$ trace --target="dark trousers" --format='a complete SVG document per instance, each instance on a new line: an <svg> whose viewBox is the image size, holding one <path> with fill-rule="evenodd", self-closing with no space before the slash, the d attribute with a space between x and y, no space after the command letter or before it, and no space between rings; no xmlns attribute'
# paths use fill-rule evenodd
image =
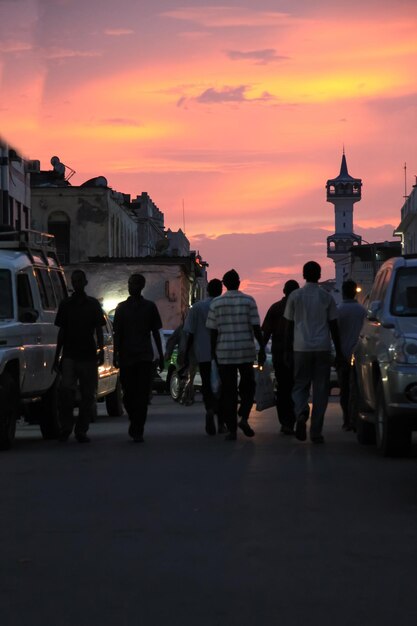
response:
<svg viewBox="0 0 417 626"><path fill-rule="evenodd" d="M338 381L340 390L340 405L342 409L343 415L343 424L349 425L349 403L350 381L351 364L349 360L344 360L338 363L337 370Z"/></svg>
<svg viewBox="0 0 417 626"><path fill-rule="evenodd" d="M213 394L211 384L211 362L199 362L199 368L202 384L202 392L203 400L205 407L206 411L212 411L217 415L218 419L218 424L219 426L223 425L224 421L220 413L220 406L219 399Z"/></svg>
<svg viewBox="0 0 417 626"><path fill-rule="evenodd" d="M296 416L298 419L306 421L309 417L309 402L310 388L312 388L312 407L310 432L311 436L320 436L322 433L324 418L328 403L330 374L330 366L331 356L330 352L324 351L315 352L309 351L303 352L294 352L294 375L293 398Z"/></svg>
<svg viewBox="0 0 417 626"><path fill-rule="evenodd" d="M238 396L240 396L240 406L239 413L243 421L248 419L253 404L255 391L255 381L253 363L244 363L242 364L219 364L219 373L221 381L220 412L221 419L225 422L231 433L236 433L237 429L237 414ZM239 387L238 388L237 379L238 371L240 375Z"/></svg>
<svg viewBox="0 0 417 626"><path fill-rule="evenodd" d="M123 402L131 424L132 435L137 436L143 434L145 424L147 416L149 395L152 381L152 361L140 361L133 364L121 366L120 371L120 377L123 393Z"/></svg>
<svg viewBox="0 0 417 626"><path fill-rule="evenodd" d="M95 420L96 414L96 399L98 379L98 369L96 360L77 360L69 358L63 358L61 362L61 375L59 399L59 419L62 432L72 433L73 427L76 435L85 435L88 431L90 422ZM77 389L78 384L80 394L79 413L74 426L74 417L73 412L76 399Z"/></svg>
<svg viewBox="0 0 417 626"><path fill-rule="evenodd" d="M295 423L294 403L292 397L292 392L294 381L293 369L286 364L280 356L273 359L273 366L275 371L275 375L277 387L276 404L277 413L280 424L284 427L293 428Z"/></svg>

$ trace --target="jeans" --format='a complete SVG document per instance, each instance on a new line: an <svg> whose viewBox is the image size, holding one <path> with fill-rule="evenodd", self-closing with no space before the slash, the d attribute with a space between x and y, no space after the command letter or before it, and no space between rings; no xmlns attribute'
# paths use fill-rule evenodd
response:
<svg viewBox="0 0 417 626"><path fill-rule="evenodd" d="M90 422L95 420L96 414L96 399L98 379L98 369L96 360L77 360L69 358L63 358L61 362L61 375L59 401L59 418L61 430L67 433L71 433L74 427L74 418L73 411L75 403L78 383L80 395L79 414L76 420L74 430L76 435L85 435L88 431Z"/></svg>
<svg viewBox="0 0 417 626"><path fill-rule="evenodd" d="M123 393L123 403L131 423L131 431L133 436L139 436L143 435L144 427L147 417L148 403L152 380L153 365L151 361L139 361L133 364L123 365L120 369L120 377Z"/></svg>
<svg viewBox="0 0 417 626"><path fill-rule="evenodd" d="M313 437L320 436L322 432L324 417L328 404L331 355L330 351L322 351L318 352L308 351L303 352L294 352L294 385L292 394L296 418L307 421L309 417L309 402L310 388L312 385L312 407L310 433Z"/></svg>
<svg viewBox="0 0 417 626"><path fill-rule="evenodd" d="M277 386L276 406L279 423L284 427L293 428L295 423L294 403L292 397L292 393L294 381L293 371L283 360L283 358L276 358L273 359L273 364Z"/></svg>
<svg viewBox="0 0 417 626"><path fill-rule="evenodd" d="M237 415L238 393L240 397L240 405L239 414L243 420L247 421L253 404L255 391L255 381L253 363L244 363L242 364L219 364L219 373L221 381L220 412L219 410L221 420L226 423L231 433L236 433L237 429ZM239 371L240 377L239 388L237 384L237 375Z"/></svg>

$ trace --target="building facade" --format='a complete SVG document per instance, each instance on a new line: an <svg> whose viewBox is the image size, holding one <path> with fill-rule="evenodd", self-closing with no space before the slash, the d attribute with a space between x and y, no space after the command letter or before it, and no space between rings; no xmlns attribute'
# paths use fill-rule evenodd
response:
<svg viewBox="0 0 417 626"><path fill-rule="evenodd" d="M401 222L395 230L393 234L401 237L402 254L417 254L417 176L416 179L416 183L413 187L410 195L406 199L401 209Z"/></svg>
<svg viewBox="0 0 417 626"><path fill-rule="evenodd" d="M30 177L27 167L27 162L12 148L4 141L0 137L0 227L3 231L26 230L30 228L31 195L30 190Z"/></svg>

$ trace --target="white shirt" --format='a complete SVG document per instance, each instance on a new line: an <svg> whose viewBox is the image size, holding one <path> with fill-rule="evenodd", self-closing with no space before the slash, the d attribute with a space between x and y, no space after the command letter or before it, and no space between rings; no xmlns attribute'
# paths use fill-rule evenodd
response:
<svg viewBox="0 0 417 626"><path fill-rule="evenodd" d="M294 351L331 351L331 342L329 325L329 321L337 319L337 309L333 297L316 283L307 282L305 286L292 292L288 298L284 314L285 318L294 322Z"/></svg>

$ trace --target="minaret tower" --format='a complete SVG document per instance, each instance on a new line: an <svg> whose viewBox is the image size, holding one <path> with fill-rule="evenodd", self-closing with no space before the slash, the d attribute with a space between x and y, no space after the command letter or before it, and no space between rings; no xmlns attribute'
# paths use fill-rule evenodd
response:
<svg viewBox="0 0 417 626"><path fill-rule="evenodd" d="M354 234L353 227L353 204L361 200L361 193L362 181L349 175L344 150L343 152L340 173L336 178L328 180L326 185L327 193L327 201L334 205L335 215L335 233L327 238L327 256L333 260L335 264L336 282L336 289L341 295L341 289L343 281L349 277L350 271L350 258L349 249L354 245L361 244L361 237Z"/></svg>

